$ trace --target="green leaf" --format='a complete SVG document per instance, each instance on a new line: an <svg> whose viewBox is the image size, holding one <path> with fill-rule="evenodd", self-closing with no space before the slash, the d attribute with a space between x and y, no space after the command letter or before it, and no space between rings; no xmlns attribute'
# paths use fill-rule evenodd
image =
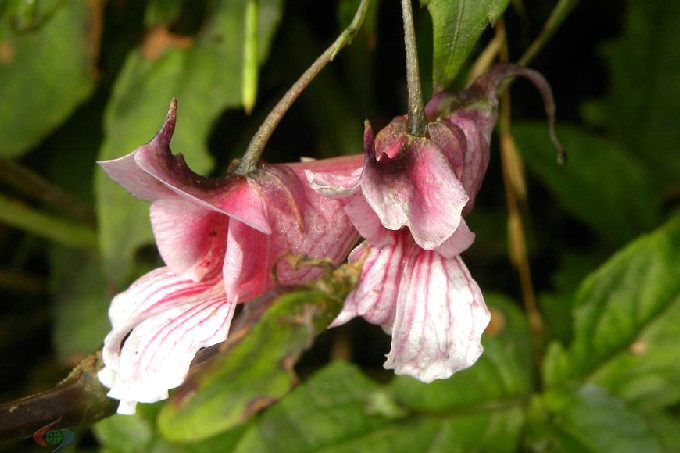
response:
<svg viewBox="0 0 680 453"><path fill-rule="evenodd" d="M555 453L561 452L568 453L578 452L589 453L635 453L639 452L652 453L661 453L667 451L644 417L630 408L622 401L610 395L595 385L588 385L572 393L559 393L551 394L535 399L527 420L527 437L526 442L530 450L538 452Z"/></svg>
<svg viewBox="0 0 680 453"><path fill-rule="evenodd" d="M54 295L55 309L53 335L57 355L63 361L71 361L75 358L83 356L101 348L102 340L110 327L107 314L110 297L106 292L106 285L101 269L101 262L94 256L85 252L55 245L50 249L51 281L51 288Z"/></svg>
<svg viewBox="0 0 680 453"><path fill-rule="evenodd" d="M604 104L605 119L619 141L626 144L637 156L652 164L656 177L666 180L677 188L680 169L680 130L677 126L677 119L680 115L680 48L675 44L680 23L680 3L674 0L664 0L651 2L643 0L628 0L624 37L606 49L605 54L611 69L610 89Z"/></svg>
<svg viewBox="0 0 680 453"><path fill-rule="evenodd" d="M335 453L365 452L408 453L419 451L440 452L512 451L522 419L522 410L516 407L502 408L485 412L445 410L428 412L405 409L398 417L377 411L371 406L377 395L389 395L374 382L367 379L353 366L338 361L323 369L278 404L267 411L245 434L234 452L241 453L310 453L314 452Z"/></svg>
<svg viewBox="0 0 680 453"><path fill-rule="evenodd" d="M97 36L92 34L98 25L91 23L90 8L98 8L85 1L71 1L49 0L35 3L27 20L16 17L21 12L8 8L0 18L0 109L0 156L9 157L19 156L41 141L44 137L67 118L79 104L89 96L95 85L95 66L98 50L95 46L97 42ZM25 22L24 29L17 29L17 25Z"/></svg>
<svg viewBox="0 0 680 453"><path fill-rule="evenodd" d="M178 98L178 121L172 144L175 151L184 155L189 165L198 173L206 173L212 165L207 149L206 142L212 123L225 108L240 105L243 58L245 1L222 0L213 3L207 15L208 19L197 38L190 43L187 39L165 38L160 41L165 47L146 47L134 51L129 55L116 83L105 116L105 140L100 153L100 160L115 159L130 152L150 140L161 125L169 101L174 97ZM151 242L152 237L148 220L147 204L138 201L106 177L101 171L97 173L98 212L101 229L100 244L108 277L114 284L119 285L129 278L133 254L138 246ZM280 11L280 0L261 1L260 35L270 38L276 25ZM260 41L265 55L268 48L268 40Z"/></svg>
<svg viewBox="0 0 680 453"><path fill-rule="evenodd" d="M503 13L510 0L421 0L421 4L426 6L432 17L434 39L433 84L435 92L443 90L455 79L459 70L474 47L481 34L488 24L494 24Z"/></svg>
<svg viewBox="0 0 680 453"><path fill-rule="evenodd" d="M680 267L680 214L655 232L637 240L616 255L584 281L577 292L574 308L574 341L566 350L556 342L550 346L545 363L546 379L550 385L584 382L594 382L633 405L647 411L670 405L680 401L680 387L668 383L680 382L680 350L677 345L680 328Z"/></svg>
<svg viewBox="0 0 680 453"><path fill-rule="evenodd" d="M323 331L340 310L340 299L333 299L321 292L297 291L277 297L255 325L242 339L240 334L230 348L220 355L192 380L185 384L161 411L158 422L163 435L170 440L190 441L203 439L231 428L241 423L254 413L277 400L290 391L296 380L292 368L301 353L311 345L315 336ZM247 306L251 307L256 302L250 302ZM257 311L252 316L261 316ZM234 335L235 326L232 330L232 340Z"/></svg>
<svg viewBox="0 0 680 453"><path fill-rule="evenodd" d="M155 407L147 407L143 409L138 408L137 414L131 415L115 415L94 425L93 430L96 437L103 447L102 453L146 453L151 452L162 453L213 453L217 451L221 453L227 453L232 452L236 444L243 434L245 427L241 427L197 443L173 443L161 438L153 421L156 412Z"/></svg>
<svg viewBox="0 0 680 453"><path fill-rule="evenodd" d="M589 133L576 127L562 126L557 128L557 135L567 151L569 161L566 166L558 166L555 162L554 151L548 139L547 125L543 122L513 124L513 131L517 144L530 171L541 179L566 210L590 226L605 238L619 245L656 225L659 218L660 202L652 175L624 149L613 142Z"/></svg>
<svg viewBox="0 0 680 453"><path fill-rule="evenodd" d="M353 366L340 362L333 363L313 376L274 407L268 409L246 433L235 451L240 453L359 452L393 453L421 451L436 452L515 451L523 419L523 406L530 388L531 359L528 354L529 340L526 322L522 314L512 303L497 296L488 297L497 323L496 330L485 339L485 353L477 364L445 381L424 384L410 378L398 377L389 385L381 386L365 377Z"/></svg>

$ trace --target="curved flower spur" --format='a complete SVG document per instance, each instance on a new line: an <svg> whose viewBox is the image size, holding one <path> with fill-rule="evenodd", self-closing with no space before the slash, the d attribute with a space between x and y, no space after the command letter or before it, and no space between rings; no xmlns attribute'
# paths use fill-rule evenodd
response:
<svg viewBox="0 0 680 453"><path fill-rule="evenodd" d="M463 216L472 209L489 161L490 136L498 117L497 87L503 79L516 75L527 76L540 90L549 120L550 135L562 158L563 152L554 132L554 105L549 85L538 72L515 65L504 64L495 66L468 89L457 93L440 93L429 102L425 110L429 121L423 137L409 134L407 116L395 117L375 138L369 123L364 130L364 168L350 172L316 172L311 169L306 171L311 186L323 195L341 200L350 219L366 241L350 254L350 261L357 261L367 254L358 286L348 297L343 310L333 325L343 324L357 315L379 326L392 335L392 346L384 366L400 374L407 374L426 382L447 378L457 371L471 366L482 353L481 336L490 319L482 294L459 255L473 243L474 235L468 228Z"/></svg>
<svg viewBox="0 0 680 453"><path fill-rule="evenodd" d="M173 155L169 146L176 122L176 100L172 102L162 127L152 140L126 156L99 164L108 175L135 196L151 202L150 217L159 252L166 265L143 276L112 300L109 312L112 330L105 339L102 357L105 367L99 373L99 380L110 389L107 396L120 400L118 413L133 414L137 402L151 403L168 397L168 391L184 382L192 360L199 349L222 342L226 339L236 304L253 299L276 285L271 275L274 267L279 284L300 285L320 276L322 270L311 268L295 269L279 257L287 253L325 260L337 265L342 261L358 238L358 234L345 214L341 202L323 197L310 188L304 176L306 170L340 172L356 170L361 164L361 155L293 164L264 164L259 159L267 140L287 109L314 77L354 35L360 26L369 3L363 0L351 24L299 79L272 111L256 134L238 167L224 178L208 178L192 173L181 155Z"/></svg>

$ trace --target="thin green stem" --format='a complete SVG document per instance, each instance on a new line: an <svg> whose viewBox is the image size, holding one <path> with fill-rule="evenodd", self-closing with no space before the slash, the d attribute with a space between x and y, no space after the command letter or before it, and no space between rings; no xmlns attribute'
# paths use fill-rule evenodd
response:
<svg viewBox="0 0 680 453"><path fill-rule="evenodd" d="M422 96L418 60L416 39L413 20L413 14L411 0L402 0L402 14L404 30L404 38L406 53L406 61L408 96L408 102L409 134L417 136L424 136L426 131L427 123L424 110L424 105Z"/></svg>
<svg viewBox="0 0 680 453"><path fill-rule="evenodd" d="M81 221L89 226L95 226L95 214L88 206L76 199L59 187L18 163L0 157L0 181L1 181L31 198L42 202L62 213Z"/></svg>
<svg viewBox="0 0 680 453"><path fill-rule="evenodd" d="M545 24L541 32L528 48L522 57L518 60L518 64L525 66L531 61L540 50L544 47L560 25L573 9L578 4L579 0L559 0Z"/></svg>
<svg viewBox="0 0 680 453"><path fill-rule="evenodd" d="M259 160L268 140L288 109L304 90L326 65L332 61L340 50L351 42L363 23L369 4L369 0L362 0L351 23L340 35L330 47L307 69L270 112L252 139L243 157L234 172L241 175L246 174L256 169Z"/></svg>
<svg viewBox="0 0 680 453"><path fill-rule="evenodd" d="M25 230L53 241L64 244L93 250L97 250L97 236L96 231L87 227L53 216L44 213L28 207L16 201L0 195L0 222L5 223L20 229Z"/></svg>

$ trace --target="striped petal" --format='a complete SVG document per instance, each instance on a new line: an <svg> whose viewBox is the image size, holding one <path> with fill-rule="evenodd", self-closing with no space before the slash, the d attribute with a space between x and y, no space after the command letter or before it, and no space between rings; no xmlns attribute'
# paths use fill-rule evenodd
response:
<svg viewBox="0 0 680 453"><path fill-rule="evenodd" d="M367 243L360 244L350 255L349 262L355 262L365 258L358 285L347 297L342 311L330 326L334 327L343 324L355 317L362 316L370 323L382 326L385 331L390 332L394 321L396 306L407 252L409 248L407 244L412 241L404 234L385 233L393 237L392 243L382 247L369 247Z"/></svg>
<svg viewBox="0 0 680 453"><path fill-rule="evenodd" d="M99 374L100 381L110 389L108 396L120 400L119 413L134 413L136 402L150 403L167 398L169 390L181 384L185 378L192 360L199 349L224 341L227 335L235 307L227 301L220 274L215 280L198 282L175 275L169 268L160 268L142 277L126 291L116 296L112 302L109 313L113 328L105 340L102 355L105 367Z"/></svg>
<svg viewBox="0 0 680 453"><path fill-rule="evenodd" d="M410 375L424 382L430 382L436 379L446 379L456 372L472 365L482 353L481 336L490 319L489 312L484 303L480 289L459 257L445 258L433 251L421 250L411 255L405 266L396 307L395 321L392 331L392 346L384 366L389 369L394 369L396 374Z"/></svg>

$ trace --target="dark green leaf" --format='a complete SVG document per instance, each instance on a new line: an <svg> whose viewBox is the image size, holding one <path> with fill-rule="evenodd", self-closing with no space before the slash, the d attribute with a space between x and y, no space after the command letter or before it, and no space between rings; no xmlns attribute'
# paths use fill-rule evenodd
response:
<svg viewBox="0 0 680 453"><path fill-rule="evenodd" d="M175 152L182 153L194 171L204 173L210 169L211 163L207 152L206 141L213 121L226 107L240 106L243 57L245 3L231 0L223 0L213 4L214 8L209 11L207 21L196 40L165 35L157 28L158 40L153 46L148 42L129 56L117 81L106 112L106 136L100 155L101 160L118 158L150 140L162 123L170 98L177 97L179 101L177 128L172 143ZM147 204L137 201L99 172L97 178L99 220L102 232L100 244L110 282L120 285L130 274L132 255L136 248L151 241ZM270 38L277 23L280 0L261 2L260 36ZM262 39L260 51L266 55L268 40Z"/></svg>
<svg viewBox="0 0 680 453"><path fill-rule="evenodd" d="M103 447L102 453L146 453L150 452L159 453L227 453L232 452L236 444L241 437L247 425L197 443L172 443L162 438L159 434L153 420L156 411L154 407L146 407L133 415L115 415L96 424L93 428L95 435Z"/></svg>
<svg viewBox="0 0 680 453"><path fill-rule="evenodd" d="M340 300L332 299L320 292L298 291L277 297L270 308L263 315L256 312L252 316L262 316L253 328L246 332L245 336L232 334L228 348L192 380L185 384L163 408L159 416L159 426L165 438L184 441L204 439L240 424L257 411L274 402L290 391L296 380L292 368L301 353L312 344L314 337L326 327L340 310Z"/></svg>
<svg viewBox="0 0 680 453"><path fill-rule="evenodd" d="M55 320L53 334L57 355L63 361L70 361L76 357L81 357L99 349L103 339L110 327L107 314L110 297L107 293L105 280L102 274L100 261L94 256L85 252L55 245L51 248L50 259L52 271L51 287L55 302Z"/></svg>
<svg viewBox="0 0 680 453"><path fill-rule="evenodd" d="M605 238L617 244L621 244L654 226L658 222L660 201L651 174L623 148L608 140L593 135L575 127L562 126L557 128L557 135L567 151L569 161L566 166L559 166L555 164L554 150L549 141L546 123L521 123L514 125L513 130L519 148L530 171L539 177L566 209L598 232Z"/></svg>
<svg viewBox="0 0 680 453"><path fill-rule="evenodd" d="M435 92L445 89L455 78L460 68L474 47L482 32L488 24L494 24L503 13L510 0L421 0L421 4L426 5L432 17L434 38L433 82Z"/></svg>
<svg viewBox="0 0 680 453"><path fill-rule="evenodd" d="M677 188L680 169L680 130L677 126L677 120L680 115L680 46L676 46L677 32L680 27L680 2L668 0L650 2L643 0L628 0L627 5L626 24L623 38L607 49L606 55L611 69L611 80L609 93L604 103L605 120L621 143L625 143L635 154L651 163L658 177L664 177Z"/></svg>
<svg viewBox="0 0 680 453"><path fill-rule="evenodd" d="M145 24L149 27L153 27L162 24L169 23L175 20L181 11L183 0L151 0L146 4L145 15Z"/></svg>
<svg viewBox="0 0 680 453"><path fill-rule="evenodd" d="M680 216L675 216L672 220L655 232L632 243L586 279L577 292L574 308L574 341L566 350L554 343L549 349L545 365L547 379L550 384L587 381L597 383L633 405L649 410L673 404L680 400L680 387L668 383L680 382L680 348L676 347L680 328L680 265Z"/></svg>
<svg viewBox="0 0 680 453"><path fill-rule="evenodd" d="M541 398L536 398L527 421L527 443L530 449L537 452L556 453L560 452L569 453L577 452L584 453L661 453L666 451L645 418L630 408L622 401L608 394L595 385L588 385L573 393L549 394Z"/></svg>
<svg viewBox="0 0 680 453"><path fill-rule="evenodd" d="M95 79L95 61L98 52L96 30L102 25L91 23L90 8L99 8L94 2L49 0L35 3L29 16L22 19L16 16L21 13L9 7L0 18L0 115L0 155L7 157L18 156L34 146L67 117L93 90Z"/></svg>
<svg viewBox="0 0 680 453"><path fill-rule="evenodd" d="M319 372L275 406L269 409L246 433L237 448L236 452L281 453L322 452L326 453L357 452L393 453L422 451L439 452L514 451L523 421L523 405L530 387L531 358L528 354L528 330L522 314L511 302L493 296L487 298L493 308L497 330L485 338L485 353L477 364L446 381L424 384L410 378L398 377L390 385L382 387L366 378L355 367L339 362L334 363Z"/></svg>

